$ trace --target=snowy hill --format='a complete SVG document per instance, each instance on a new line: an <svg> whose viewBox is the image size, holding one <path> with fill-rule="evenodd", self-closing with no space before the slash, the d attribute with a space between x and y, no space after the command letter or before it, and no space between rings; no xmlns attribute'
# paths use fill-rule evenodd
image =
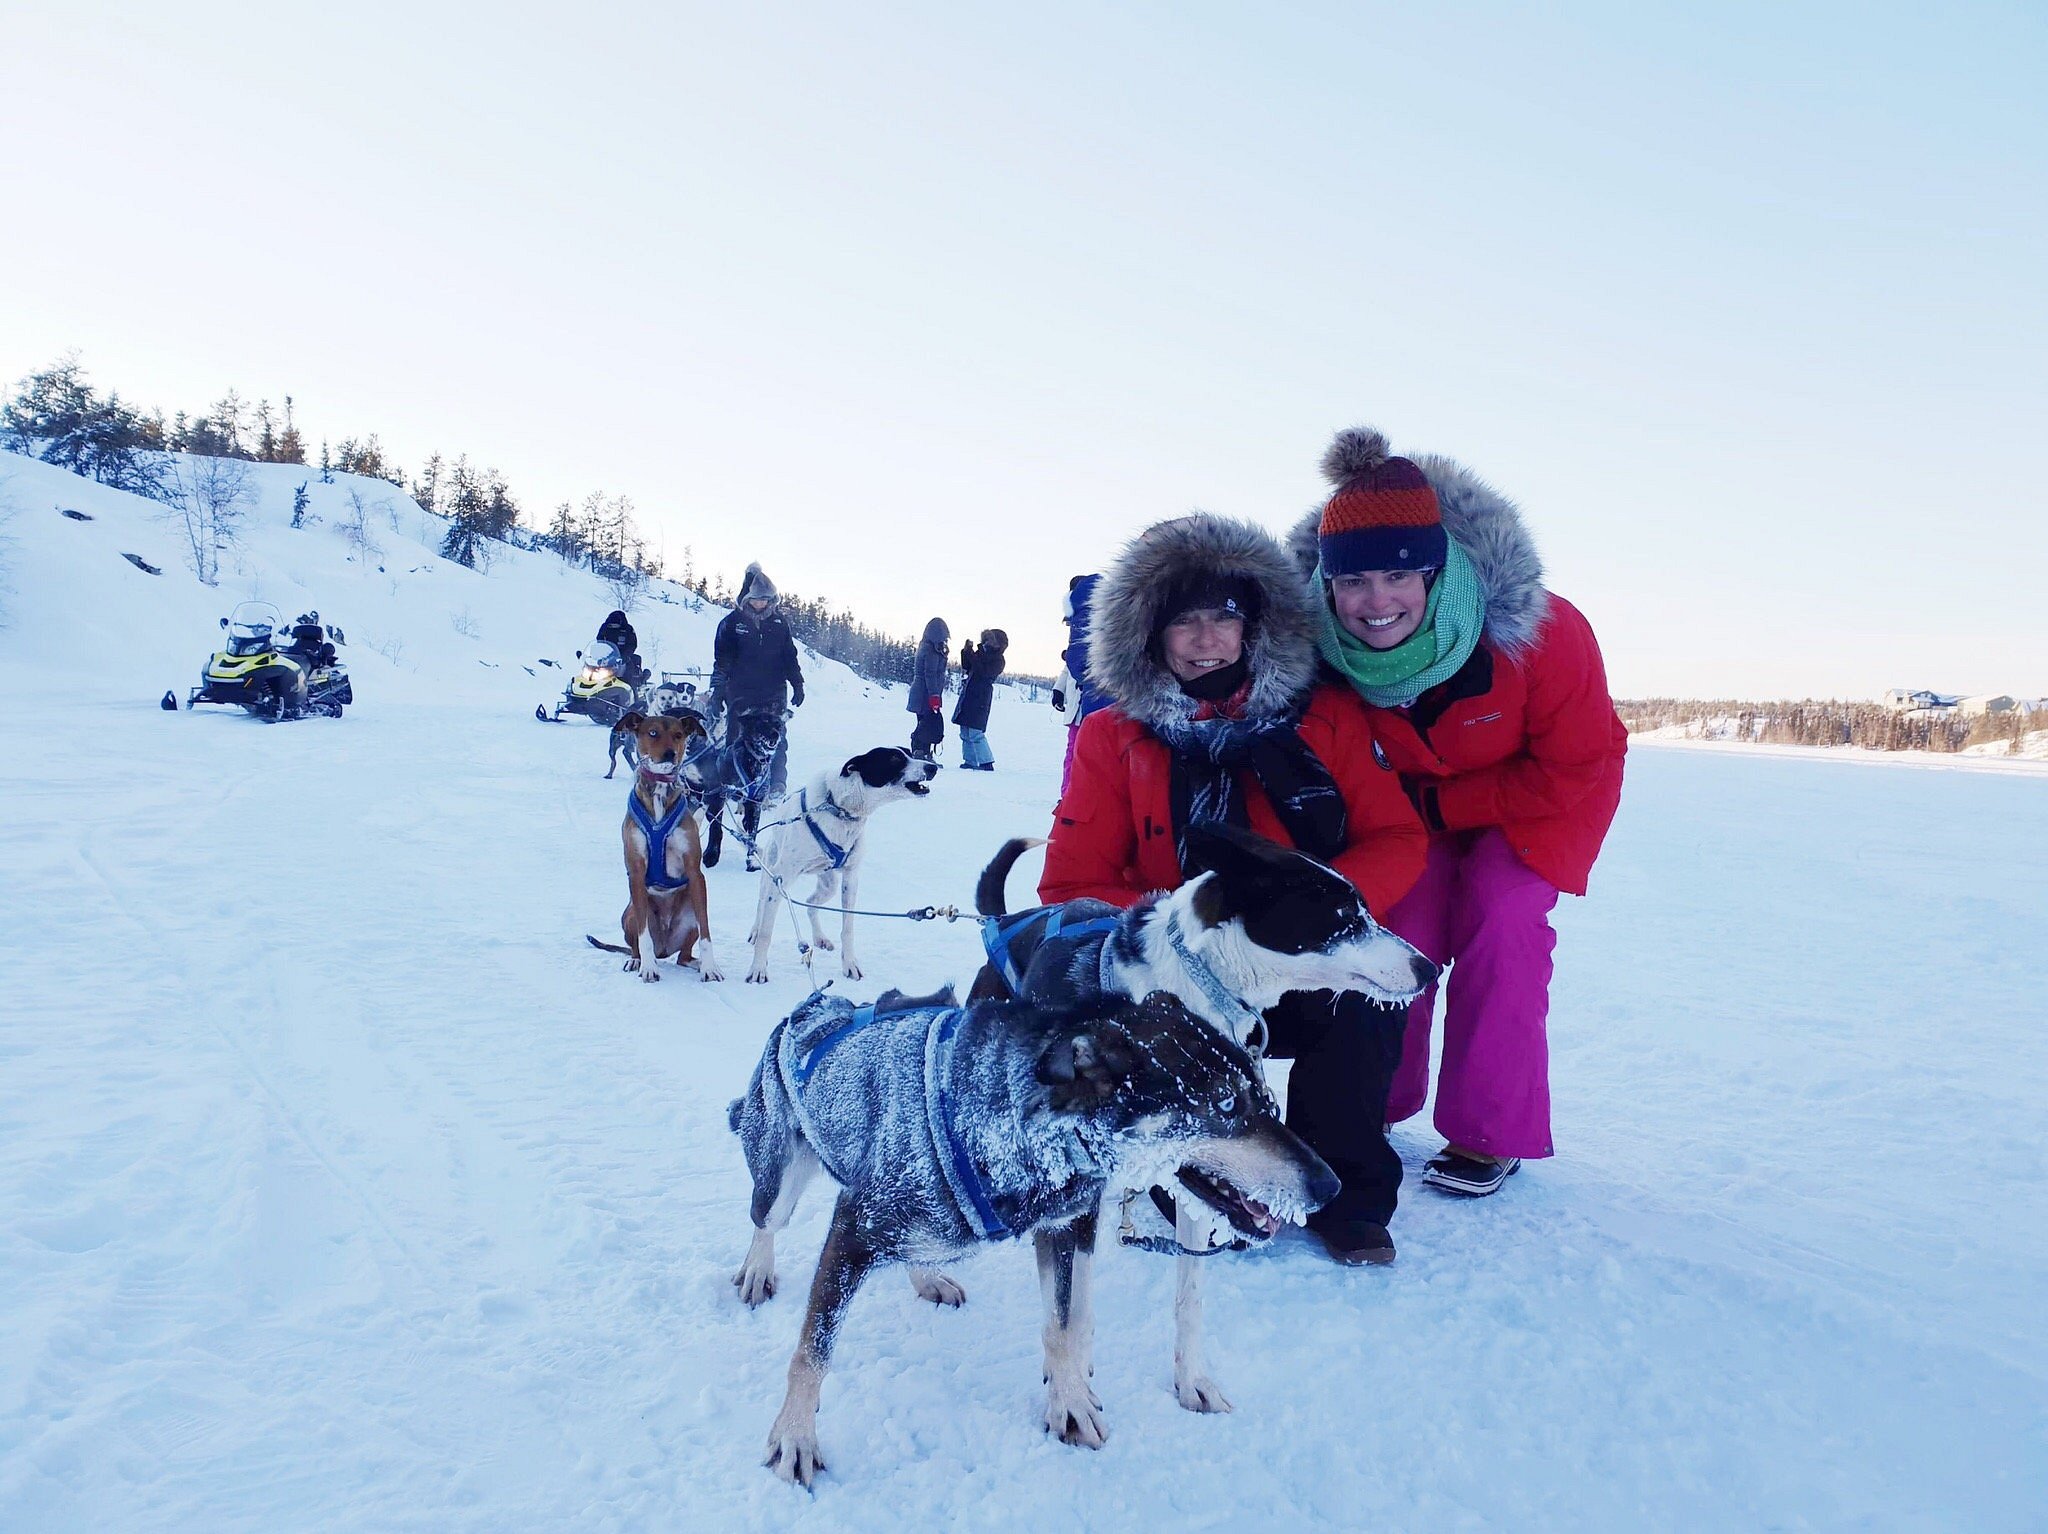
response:
<svg viewBox="0 0 2048 1534"><path fill-rule="evenodd" d="M173 519L153 501L106 488L18 454L0 454L0 533L18 546L0 566L15 594L1 609L0 659L42 654L53 636L77 632L82 622L108 644L104 663L79 680L92 696L133 697L191 682L216 636L218 618L244 598L269 601L287 616L314 606L349 636L344 654L366 698L407 702L474 698L480 705L560 694L562 674L536 664L541 656L568 662L615 602L602 580L546 554L494 543L488 572L467 569L437 553L447 525L386 481L339 474L323 485L314 470L292 465L245 464L251 501L237 548L223 557L220 584L210 590L192 578ZM711 635L723 609L688 610L689 593L670 582L653 582L634 616L647 663L677 669L709 663ZM346 530L361 503L370 541L366 550L353 547ZM306 526L291 527L294 492L303 484L307 498ZM161 569L153 577L123 558L130 553ZM841 680L861 685L841 668L820 661Z"/></svg>
<svg viewBox="0 0 2048 1534"><path fill-rule="evenodd" d="M439 524L379 481L308 485L317 526L288 527L299 470L252 467L262 500L218 590L198 585L152 506L14 456L0 457L0 576L12 589L0 652L0 1108L0 1529L1105 1529L2033 1529L2048 1501L2048 1156L2044 1150L2048 797L2038 776L1984 771L1952 776L1713 750L1640 751L1591 899L1562 908L1552 1041L1559 1154L1476 1205L1405 1187L1391 1270L1340 1271L1294 1232L1208 1276L1210 1359L1236 1414L1193 1417L1171 1395L1172 1263L1114 1249L1098 1265L1096 1375L1114 1436L1099 1454L1062 1448L1039 1430L1038 1285L1026 1252L1001 1247L960 1265L968 1307L940 1313L884 1277L850 1311L820 1417L829 1472L810 1499L758 1468L829 1201L816 1191L783 1242L784 1294L753 1313L728 1282L746 1244L746 1177L723 1117L775 1019L808 989L785 934L771 985L637 984L582 939L617 932L623 784L602 782L604 732L531 719L610 602L592 576L512 549L485 575L438 559ZM996 774L944 773L931 797L879 819L863 898L881 910L960 900L1002 837L1045 830L1063 742L1057 717L1000 690L991 724ZM347 631L359 705L345 718L267 727L232 713L160 713L155 697L188 684L234 600L316 607ZM908 732L901 695L811 658L810 700L794 721L793 778ZM869 921L858 995L967 979L979 955L973 926ZM650 601L633 615L651 659L674 668L705 660L716 613ZM715 942L736 977L754 886L733 858L710 876ZM351 491L375 498L380 557L361 558L335 530ZM1421 1118L1393 1134L1411 1173L1439 1142Z"/></svg>

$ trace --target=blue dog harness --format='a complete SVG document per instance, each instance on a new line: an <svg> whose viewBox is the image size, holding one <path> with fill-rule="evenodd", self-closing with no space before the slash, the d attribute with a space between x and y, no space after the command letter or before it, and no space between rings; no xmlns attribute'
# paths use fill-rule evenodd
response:
<svg viewBox="0 0 2048 1534"><path fill-rule="evenodd" d="M666 849L669 836L674 832L688 808L687 797L678 791L673 804L657 822L635 791L629 791L628 813L642 831L648 847L646 881L649 889L660 894L688 888L688 877L675 878L670 876L666 866Z"/></svg>
<svg viewBox="0 0 2048 1534"><path fill-rule="evenodd" d="M1016 962L1016 948L1042 923L1045 929L1039 939L1042 944L1064 935L1070 938L1083 938L1112 931L1120 919L1115 916L1095 916L1068 923L1066 906L1043 907L1009 916L989 916L982 919L982 939L988 960L1002 976L1012 995L1021 995L1023 987L1022 973Z"/></svg>
<svg viewBox="0 0 2048 1534"><path fill-rule="evenodd" d="M831 868L836 871L844 866L850 854L848 850L832 842L823 832L817 823L808 804L808 787L799 791L799 815L826 857ZM826 811L841 819L850 821L852 817L828 800Z"/></svg>
<svg viewBox="0 0 2048 1534"><path fill-rule="evenodd" d="M951 1094L944 1089L954 1040L966 1010L959 1007L908 1007L882 1013L871 1002L855 1008L847 1018L798 1052L786 1034L780 1062L788 1081L790 1099L809 1142L834 1178L843 1184L847 1179L826 1160L825 1141L817 1132L804 1105L804 1091L825 1057L848 1039L880 1020L912 1013L927 1013L923 1051L926 1115L941 1174L963 1218L981 1240L1000 1239L1014 1234L993 1207L982 1179L958 1133L952 1109Z"/></svg>

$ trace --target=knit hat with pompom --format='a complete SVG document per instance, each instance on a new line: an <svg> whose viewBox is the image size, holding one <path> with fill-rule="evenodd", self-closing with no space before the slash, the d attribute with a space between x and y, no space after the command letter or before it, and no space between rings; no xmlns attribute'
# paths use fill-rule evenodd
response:
<svg viewBox="0 0 2048 1534"><path fill-rule="evenodd" d="M1321 470L1336 488L1322 510L1319 526L1321 568L1325 578L1377 570L1442 569L1447 557L1447 541L1436 493L1420 469L1408 459L1390 455L1384 435L1368 427L1340 431L1324 455Z"/></svg>

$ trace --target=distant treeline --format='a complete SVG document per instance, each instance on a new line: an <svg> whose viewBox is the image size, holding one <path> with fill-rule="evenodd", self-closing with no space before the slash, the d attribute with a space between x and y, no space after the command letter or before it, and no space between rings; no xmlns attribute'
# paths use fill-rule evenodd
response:
<svg viewBox="0 0 2048 1534"><path fill-rule="evenodd" d="M493 544L543 550L600 575L620 607L633 607L648 582L664 575L664 558L647 544L630 498L598 491L555 507L543 529L527 526L525 510L498 469L434 452L411 479L383 449L376 434L319 441L317 464L311 464L290 395L279 409L265 399L252 405L234 390L200 411L145 410L93 387L75 354L22 379L0 407L0 445L123 490L173 505L181 496L176 475L164 454L306 466L327 483L338 473L381 479L408 493L425 510L448 520L441 553L471 568L488 567ZM784 595L783 603L793 634L811 648L877 681L908 681L917 642L881 633L822 599ZM736 595L724 576L699 573L688 545L673 580L711 603L730 606Z"/></svg>
<svg viewBox="0 0 2048 1534"><path fill-rule="evenodd" d="M1760 702L1725 699L1712 700L1653 698L1616 700L1617 711L1631 734L1673 726L1686 727L1705 738L1811 746L1855 746L1878 750L1958 751L1966 746L2022 738L2030 728L2048 728L2048 718L2021 710L1967 717L1954 712L1898 711L1877 703L1816 700Z"/></svg>

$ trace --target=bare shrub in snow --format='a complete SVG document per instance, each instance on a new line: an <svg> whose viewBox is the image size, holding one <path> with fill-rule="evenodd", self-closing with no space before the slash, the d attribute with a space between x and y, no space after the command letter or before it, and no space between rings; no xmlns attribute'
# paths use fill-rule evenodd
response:
<svg viewBox="0 0 2048 1534"><path fill-rule="evenodd" d="M365 562L381 558L384 551L370 525L372 513L388 504L381 501L373 505L366 503L360 491L350 487L347 493L349 506L337 523L337 529L352 551Z"/></svg>
<svg viewBox="0 0 2048 1534"><path fill-rule="evenodd" d="M613 565L599 572L615 606L621 611L630 613L637 607L645 588L647 578L644 572L630 565Z"/></svg>
<svg viewBox="0 0 2048 1534"><path fill-rule="evenodd" d="M470 610L466 606L451 614L451 625L457 634L470 639L476 639L479 635L479 628Z"/></svg>
<svg viewBox="0 0 2048 1534"><path fill-rule="evenodd" d="M220 555L238 544L240 523L253 499L246 466L240 460L210 457L174 457L166 460L162 497L166 518L184 534L188 563L201 583L210 586L218 584Z"/></svg>

